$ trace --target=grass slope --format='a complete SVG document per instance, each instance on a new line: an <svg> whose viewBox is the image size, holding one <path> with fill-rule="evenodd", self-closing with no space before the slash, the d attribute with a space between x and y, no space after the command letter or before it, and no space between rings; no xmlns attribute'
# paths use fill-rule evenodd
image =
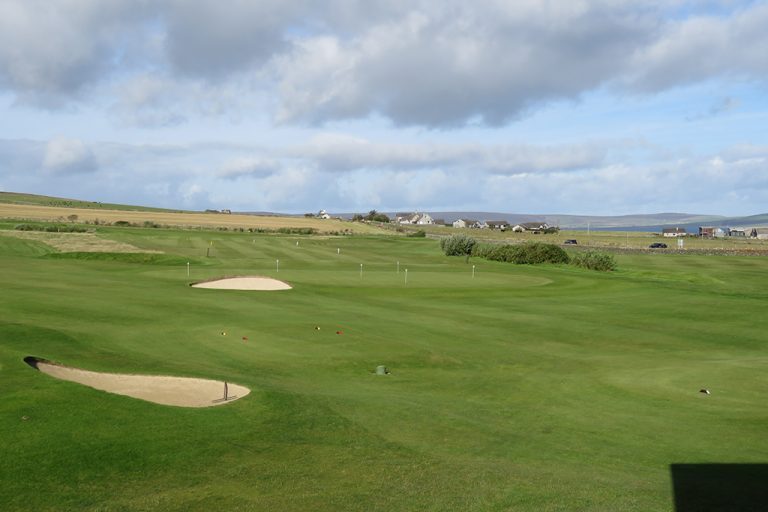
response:
<svg viewBox="0 0 768 512"><path fill-rule="evenodd" d="M0 191L0 203L23 205L43 206L86 209L105 210L139 211L152 212L183 212L178 210L150 207L130 205L96 202L33 194Z"/></svg>
<svg viewBox="0 0 768 512"><path fill-rule="evenodd" d="M768 461L766 302L768 262L764 258L620 255L617 273L601 274L563 266L526 267L478 261L475 279L463 259L443 257L435 240L382 237L307 238L196 231L112 229L113 239L169 255L160 259L106 255L97 259L51 258L43 244L0 236L0 382L0 510L587 510L672 510L670 463ZM174 375L224 379L251 387L250 397L223 407L195 410L161 406L60 381L31 370L21 360L31 354L90 370ZM263 293L191 289L192 280L247 273L288 280L294 290ZM380 363L393 370L388 377L371 374ZM712 389L710 397L697 393L702 386ZM184 261L192 261L189 278Z"/></svg>

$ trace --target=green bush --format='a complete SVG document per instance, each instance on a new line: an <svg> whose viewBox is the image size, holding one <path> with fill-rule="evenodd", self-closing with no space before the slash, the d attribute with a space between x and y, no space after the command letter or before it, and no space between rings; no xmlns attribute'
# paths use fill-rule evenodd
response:
<svg viewBox="0 0 768 512"><path fill-rule="evenodd" d="M43 229L42 226L40 226L29 224L19 224L14 227L15 230L24 231L39 231Z"/></svg>
<svg viewBox="0 0 768 512"><path fill-rule="evenodd" d="M314 228L304 227L281 227L276 230L276 232L281 234L302 235L311 235L316 233L318 231Z"/></svg>
<svg viewBox="0 0 768 512"><path fill-rule="evenodd" d="M409 233L406 235L407 237L420 238L425 238L427 233L423 230L417 230L417 231Z"/></svg>
<svg viewBox="0 0 768 512"><path fill-rule="evenodd" d="M477 242L474 238L461 234L457 234L449 237L441 239L440 244L441 248L447 256L468 256L472 255L472 251Z"/></svg>
<svg viewBox="0 0 768 512"><path fill-rule="evenodd" d="M129 221L119 220L113 223L114 226L126 227L131 225L131 223Z"/></svg>
<svg viewBox="0 0 768 512"><path fill-rule="evenodd" d="M50 225L18 224L14 228L15 230L26 231L55 232L76 232L81 233L87 231L85 228L73 225L64 226Z"/></svg>
<svg viewBox="0 0 768 512"><path fill-rule="evenodd" d="M557 245L537 242L528 242L523 244L513 245L491 245L483 246L472 254L489 260L519 264L565 263L569 262L568 254L561 248Z"/></svg>
<svg viewBox="0 0 768 512"><path fill-rule="evenodd" d="M578 253L573 256L572 260L572 264L578 267L600 271L612 271L616 269L616 263L614 255L594 250L589 250L587 251Z"/></svg>

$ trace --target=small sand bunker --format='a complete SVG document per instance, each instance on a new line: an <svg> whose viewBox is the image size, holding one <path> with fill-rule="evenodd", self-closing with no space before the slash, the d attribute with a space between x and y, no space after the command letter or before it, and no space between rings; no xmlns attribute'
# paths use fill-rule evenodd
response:
<svg viewBox="0 0 768 512"><path fill-rule="evenodd" d="M75 382L103 391L132 397L160 404L185 407L207 407L225 404L244 397L251 392L248 388L235 384L205 379L164 376L154 376L104 373L88 371L64 366L42 359L30 356L23 359L26 363L42 372L59 379Z"/></svg>
<svg viewBox="0 0 768 512"><path fill-rule="evenodd" d="M266 291L285 290L293 288L289 284L275 279L264 277L252 276L250 277L232 277L193 283L191 287L213 289L238 290L257 290Z"/></svg>

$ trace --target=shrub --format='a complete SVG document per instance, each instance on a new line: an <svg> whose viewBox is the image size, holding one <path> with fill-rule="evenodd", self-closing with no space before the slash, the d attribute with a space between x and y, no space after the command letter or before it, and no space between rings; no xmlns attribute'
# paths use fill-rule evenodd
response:
<svg viewBox="0 0 768 512"><path fill-rule="evenodd" d="M481 252L483 258L495 261L508 262L518 264L566 263L569 262L568 254L561 248L557 245L537 242L528 242L517 245L490 245L477 252L479 256Z"/></svg>
<svg viewBox="0 0 768 512"><path fill-rule="evenodd" d="M573 256L572 261L573 265L583 268L600 271L612 271L616 269L616 264L614 256L611 254L593 250L589 250L587 251L578 253Z"/></svg>
<svg viewBox="0 0 768 512"><path fill-rule="evenodd" d="M441 239L440 244L441 248L447 256L470 256L476 243L474 238L461 234L457 234L449 237Z"/></svg>
<svg viewBox="0 0 768 512"><path fill-rule="evenodd" d="M318 231L314 228L304 227L281 227L276 230L276 232L281 234L302 235L311 235L316 233Z"/></svg>
<svg viewBox="0 0 768 512"><path fill-rule="evenodd" d="M131 225L131 223L129 221L119 220L113 223L114 226L126 227Z"/></svg>
<svg viewBox="0 0 768 512"><path fill-rule="evenodd" d="M420 238L425 238L427 233L423 230L417 230L417 231L409 233L406 235L407 237Z"/></svg>
<svg viewBox="0 0 768 512"><path fill-rule="evenodd" d="M14 226L14 229L22 231L29 231L52 232L77 232L79 233L88 231L85 228L73 225L67 226L47 225L22 224Z"/></svg>

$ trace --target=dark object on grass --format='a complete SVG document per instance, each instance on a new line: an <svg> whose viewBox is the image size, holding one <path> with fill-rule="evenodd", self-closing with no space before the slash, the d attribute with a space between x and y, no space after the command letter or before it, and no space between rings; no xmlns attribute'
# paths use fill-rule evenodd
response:
<svg viewBox="0 0 768 512"><path fill-rule="evenodd" d="M575 239L568 239L564 241L564 244L572 245L576 245L577 244L577 240Z"/></svg>
<svg viewBox="0 0 768 512"><path fill-rule="evenodd" d="M651 248L666 248L668 247L667 244L658 242L654 243L653 243L648 247Z"/></svg>
<svg viewBox="0 0 768 512"><path fill-rule="evenodd" d="M765 511L768 500L768 464L749 464L704 463L700 464L671 464L670 468L672 480L675 512L752 512Z"/></svg>
<svg viewBox="0 0 768 512"><path fill-rule="evenodd" d="M391 374L389 370L386 366L382 365L378 365L376 369L376 375L386 375Z"/></svg>
<svg viewBox="0 0 768 512"><path fill-rule="evenodd" d="M709 389L703 388L699 390L699 392L705 394L709 395L710 393Z"/></svg>

